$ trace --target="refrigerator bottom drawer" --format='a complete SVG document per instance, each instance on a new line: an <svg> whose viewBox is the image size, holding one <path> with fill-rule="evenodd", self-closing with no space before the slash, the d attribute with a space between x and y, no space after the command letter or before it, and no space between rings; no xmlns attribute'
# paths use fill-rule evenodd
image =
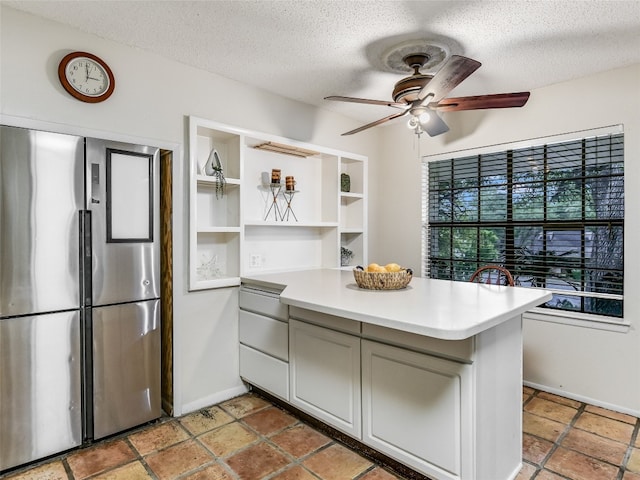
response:
<svg viewBox="0 0 640 480"><path fill-rule="evenodd" d="M82 441L81 403L80 319L78 310L14 318L0 319L0 471L39 459L80 445Z"/></svg>
<svg viewBox="0 0 640 480"><path fill-rule="evenodd" d="M141 424L161 416L161 397L160 382L161 374L160 339L160 304L158 299L134 303L92 308L93 340L93 377L94 399L93 405L94 425L93 437L97 439Z"/></svg>

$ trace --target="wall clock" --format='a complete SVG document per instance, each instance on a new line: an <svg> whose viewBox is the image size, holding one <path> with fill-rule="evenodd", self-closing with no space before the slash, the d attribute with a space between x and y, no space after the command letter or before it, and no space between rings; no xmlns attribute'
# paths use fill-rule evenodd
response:
<svg viewBox="0 0 640 480"><path fill-rule="evenodd" d="M115 86L115 78L109 66L100 58L92 54L85 52L72 52L64 57L61 61L58 68L58 74L61 84L70 95L79 100L90 103L96 103L101 102L110 97L114 90Z"/></svg>

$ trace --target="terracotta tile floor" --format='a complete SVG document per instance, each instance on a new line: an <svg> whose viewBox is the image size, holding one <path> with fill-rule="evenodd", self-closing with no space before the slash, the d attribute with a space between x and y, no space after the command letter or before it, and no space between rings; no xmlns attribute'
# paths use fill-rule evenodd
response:
<svg viewBox="0 0 640 480"><path fill-rule="evenodd" d="M61 455L41 464L0 476L4 480L310 480L403 480L366 458L336 442L281 409L254 395L248 394L179 418L166 418L91 446ZM523 467L516 480L640 480L640 419L525 387L523 391Z"/></svg>
<svg viewBox="0 0 640 480"><path fill-rule="evenodd" d="M523 387L523 467L516 480L640 480L640 419L530 388Z"/></svg>

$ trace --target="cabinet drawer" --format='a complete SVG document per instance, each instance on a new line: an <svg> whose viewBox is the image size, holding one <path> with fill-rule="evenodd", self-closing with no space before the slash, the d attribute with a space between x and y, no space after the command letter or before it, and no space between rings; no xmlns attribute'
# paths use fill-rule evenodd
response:
<svg viewBox="0 0 640 480"><path fill-rule="evenodd" d="M241 287L239 294L239 305L241 309L251 311L288 322L289 311L288 306L280 302L279 297L276 293L265 292L244 287Z"/></svg>
<svg viewBox="0 0 640 480"><path fill-rule="evenodd" d="M240 376L248 382L269 392L285 400L289 401L289 365L285 362L243 345L240 345Z"/></svg>
<svg viewBox="0 0 640 480"><path fill-rule="evenodd" d="M370 324L363 324L362 329L362 337L368 339L376 340L384 343L439 356L449 358L467 363L471 363L473 359L474 346L474 342L473 338L461 340L444 340L420 335Z"/></svg>
<svg viewBox="0 0 640 480"><path fill-rule="evenodd" d="M356 335L360 335L361 323L357 321L327 314L292 306L289 313L290 317L334 330Z"/></svg>
<svg viewBox="0 0 640 480"><path fill-rule="evenodd" d="M241 343L278 358L288 362L288 324L284 322L243 310L239 311L239 339Z"/></svg>

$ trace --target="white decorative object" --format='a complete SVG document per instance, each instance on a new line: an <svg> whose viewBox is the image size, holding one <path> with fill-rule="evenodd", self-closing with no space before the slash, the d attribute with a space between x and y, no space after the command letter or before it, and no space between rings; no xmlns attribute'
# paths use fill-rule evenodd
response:
<svg viewBox="0 0 640 480"><path fill-rule="evenodd" d="M226 180L223 171L219 155L216 149L214 147L210 153L206 163L205 162L204 171L205 175L214 177L216 184L216 198L221 198L224 194L224 188L226 184Z"/></svg>
<svg viewBox="0 0 640 480"><path fill-rule="evenodd" d="M218 264L218 255L208 255L203 253L199 259L199 264L197 267L197 280L202 281L220 278L224 276L224 265L220 266Z"/></svg>

